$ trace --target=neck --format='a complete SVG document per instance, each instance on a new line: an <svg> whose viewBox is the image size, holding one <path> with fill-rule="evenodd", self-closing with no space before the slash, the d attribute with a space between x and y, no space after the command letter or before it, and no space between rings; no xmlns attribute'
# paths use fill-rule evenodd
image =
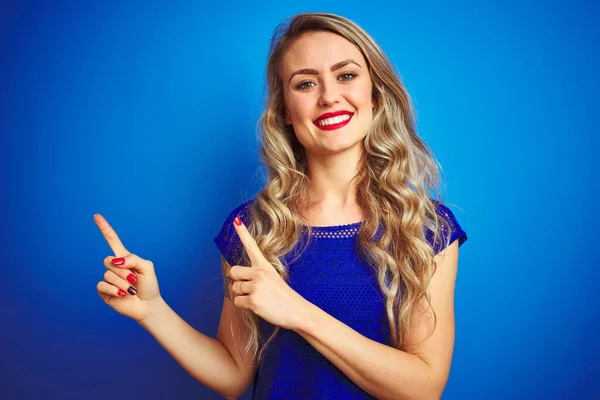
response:
<svg viewBox="0 0 600 400"><path fill-rule="evenodd" d="M356 146L340 154L330 155L315 154L307 152L306 156L308 168L308 176L310 180L309 196L310 200L310 207L317 206L322 209L344 209L348 207L354 207L356 203L356 185L352 180L358 172L359 163L363 152L362 146Z"/></svg>

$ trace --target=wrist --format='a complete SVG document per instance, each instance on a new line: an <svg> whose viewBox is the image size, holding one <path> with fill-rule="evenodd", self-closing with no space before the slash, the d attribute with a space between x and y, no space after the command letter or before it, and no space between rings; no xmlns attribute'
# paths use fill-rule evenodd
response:
<svg viewBox="0 0 600 400"><path fill-rule="evenodd" d="M164 310L169 307L161 296L151 301L150 304L149 309L146 315L140 319L136 321L137 323L146 329L152 325L152 323L161 317L161 315L164 315Z"/></svg>
<svg viewBox="0 0 600 400"><path fill-rule="evenodd" d="M313 329L316 324L315 317L316 316L315 309L318 309L315 305L304 299L303 300L301 310L297 313L298 319L296 326L293 330L300 335L310 333Z"/></svg>

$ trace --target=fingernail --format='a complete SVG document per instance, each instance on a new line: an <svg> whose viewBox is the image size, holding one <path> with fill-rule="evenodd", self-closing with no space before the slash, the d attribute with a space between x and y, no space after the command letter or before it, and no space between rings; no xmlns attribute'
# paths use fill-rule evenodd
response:
<svg viewBox="0 0 600 400"><path fill-rule="evenodd" d="M242 223L242 222L239 216L237 216L234 221L234 222L236 226L240 226Z"/></svg>
<svg viewBox="0 0 600 400"><path fill-rule="evenodd" d="M124 290L120 289L119 288L118 295L120 297L122 297L126 295L126 292Z"/></svg>
<svg viewBox="0 0 600 400"><path fill-rule="evenodd" d="M133 284L136 283L137 279L135 275L132 273L130 273L127 277L126 279L131 283Z"/></svg>
<svg viewBox="0 0 600 400"><path fill-rule="evenodd" d="M127 290L128 293L132 295L136 295L137 294L137 290L134 287L130 286Z"/></svg>
<svg viewBox="0 0 600 400"><path fill-rule="evenodd" d="M111 261L113 265L123 265L125 263L125 259L122 257L118 258L115 258Z"/></svg>

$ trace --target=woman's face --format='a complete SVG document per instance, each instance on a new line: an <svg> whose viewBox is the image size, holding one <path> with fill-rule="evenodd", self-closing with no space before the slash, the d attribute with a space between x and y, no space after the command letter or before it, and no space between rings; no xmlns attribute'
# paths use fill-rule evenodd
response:
<svg viewBox="0 0 600 400"><path fill-rule="evenodd" d="M311 32L303 35L294 42L283 59L282 76L286 109L285 123L293 125L296 136L307 151L316 154L336 154L357 146L362 147L362 142L372 124L372 83L363 54L350 42L341 36L328 32Z"/></svg>

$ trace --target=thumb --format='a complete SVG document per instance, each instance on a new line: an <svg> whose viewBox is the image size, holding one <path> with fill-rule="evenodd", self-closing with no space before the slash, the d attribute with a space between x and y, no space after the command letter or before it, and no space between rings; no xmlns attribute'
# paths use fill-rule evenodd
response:
<svg viewBox="0 0 600 400"><path fill-rule="evenodd" d="M150 260L146 260L134 254L128 254L122 257L116 257L111 259L112 264L119 268L126 269L131 269L140 275L144 276L148 276L154 274L154 265Z"/></svg>

